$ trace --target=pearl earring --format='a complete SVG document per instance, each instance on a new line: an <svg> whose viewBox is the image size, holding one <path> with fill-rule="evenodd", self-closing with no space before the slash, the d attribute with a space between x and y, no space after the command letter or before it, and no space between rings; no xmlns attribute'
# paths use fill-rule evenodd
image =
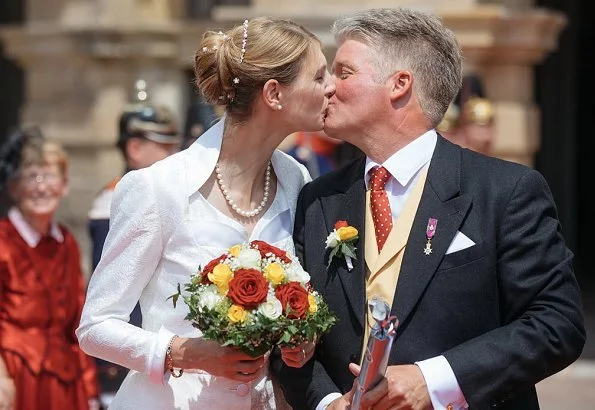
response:
<svg viewBox="0 0 595 410"><path fill-rule="evenodd" d="M282 105L281 104L277 104L276 108L278 109L276 110L281 110L282 109Z"/></svg>

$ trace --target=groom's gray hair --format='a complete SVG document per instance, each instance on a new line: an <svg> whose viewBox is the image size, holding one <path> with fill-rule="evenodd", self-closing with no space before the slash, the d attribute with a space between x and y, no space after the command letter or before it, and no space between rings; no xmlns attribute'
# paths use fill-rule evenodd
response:
<svg viewBox="0 0 595 410"><path fill-rule="evenodd" d="M382 8L363 11L353 15L341 18L335 21L332 28L338 46L350 39L360 41L372 48L371 57L377 71L376 81L383 82L398 70L410 70L415 78L414 89L422 109L435 127L440 122L449 105L455 97L462 85L462 67L463 63L460 46L453 32L445 27L438 16L420 11L404 8Z"/></svg>

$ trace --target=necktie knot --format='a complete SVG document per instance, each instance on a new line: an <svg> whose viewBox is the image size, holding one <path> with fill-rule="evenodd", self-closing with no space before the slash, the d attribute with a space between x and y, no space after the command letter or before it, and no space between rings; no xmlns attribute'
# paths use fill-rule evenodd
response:
<svg viewBox="0 0 595 410"><path fill-rule="evenodd" d="M385 186L391 175L385 167L380 166L372 169L371 173L370 182L370 189L373 191L377 191L384 190Z"/></svg>

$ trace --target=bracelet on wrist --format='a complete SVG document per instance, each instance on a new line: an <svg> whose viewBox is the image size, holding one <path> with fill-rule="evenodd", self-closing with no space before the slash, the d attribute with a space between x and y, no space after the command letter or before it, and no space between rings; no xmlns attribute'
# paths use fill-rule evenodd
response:
<svg viewBox="0 0 595 410"><path fill-rule="evenodd" d="M169 342L167 347L166 354L166 364L168 369L170 373L174 378L178 378L181 377L184 371L183 369L179 369L178 373L176 373L176 372L173 365L172 350L174 341L178 338L178 335L174 335Z"/></svg>

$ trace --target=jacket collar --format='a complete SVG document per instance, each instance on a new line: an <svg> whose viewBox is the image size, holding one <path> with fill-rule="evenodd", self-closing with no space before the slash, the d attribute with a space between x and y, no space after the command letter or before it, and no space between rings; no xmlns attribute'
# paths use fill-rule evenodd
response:
<svg viewBox="0 0 595 410"><path fill-rule="evenodd" d="M185 156L186 184L186 193L188 198L197 192L207 180L212 173L218 160L222 143L225 120L225 116L203 134L188 148L184 152Z"/></svg>
<svg viewBox="0 0 595 410"><path fill-rule="evenodd" d="M194 195L203 185L213 172L221 150L225 124L225 115L219 121L197 139L191 146L181 153L184 157L182 172L186 173L185 192L188 198ZM307 170L291 157L276 149L271 158L272 165L278 180L282 186L289 204L295 204L301 188L310 178ZM295 206L290 206L292 222L295 216Z"/></svg>
<svg viewBox="0 0 595 410"><path fill-rule="evenodd" d="M408 318L423 295L426 288L434 276L441 261L461 224L466 216L473 201L469 195L461 193L462 176L461 171L463 150L458 146L439 136L428 171L427 179L424 189L407 242L399 276L392 312L398 316L401 325L406 324ZM437 219L435 234L431 241L432 253L424 254L423 250L428 241L426 233L430 218Z"/></svg>

